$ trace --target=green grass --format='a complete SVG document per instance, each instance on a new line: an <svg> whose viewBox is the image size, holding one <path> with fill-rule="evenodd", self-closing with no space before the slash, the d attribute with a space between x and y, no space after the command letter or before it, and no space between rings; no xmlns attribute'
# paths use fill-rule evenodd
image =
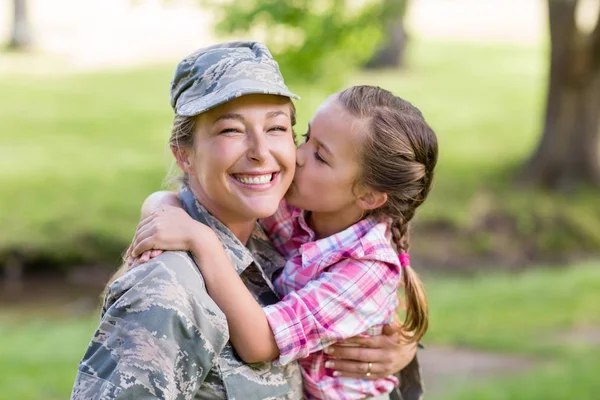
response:
<svg viewBox="0 0 600 400"><path fill-rule="evenodd" d="M572 352L576 344L558 343L552 340L552 334L580 327L600 326L600 262L581 263L577 268L569 268L559 271L549 268L537 268L521 273L508 274L491 271L468 279L450 278L427 280L427 292L434 307L431 314L431 326L426 340L441 344L465 345L501 351L517 351L540 356L556 356ZM454 310L464 310L459 314Z"/></svg>
<svg viewBox="0 0 600 400"><path fill-rule="evenodd" d="M13 315L0 317L0 335L2 339L0 346L0 399L21 399L25 400L42 399L55 400L68 398L73 384L78 362L81 358L96 326L99 317L79 319L67 319L63 318L50 320L41 315L37 317L31 316L27 319L18 318Z"/></svg>
<svg viewBox="0 0 600 400"><path fill-rule="evenodd" d="M525 355L541 361L538 366L527 372L495 378L481 382L470 381L466 390L458 388L434 399L553 400L575 398L585 400L595 398L588 395L593 392L598 393L597 371L600 366L600 354L598 349L584 343L565 343L561 338L561 334L580 327L600 327L598 308L600 301L600 262L590 262L563 269L538 269L517 275L495 274L467 279L426 278L432 313L432 325L425 342L429 345L467 346L486 350ZM45 311L0 310L0 400L9 399L32 400L68 398L78 364L98 322L98 315L78 318L52 315Z"/></svg>
<svg viewBox="0 0 600 400"><path fill-rule="evenodd" d="M532 371L504 377L479 383L471 381L466 388L444 395L432 397L431 400L562 400L572 399L592 400L597 398L600 387L600 382L597 377L597 372L600 368L600 351L596 348L589 348L585 355L580 354L555 361L550 365L536 368Z"/></svg>
<svg viewBox="0 0 600 400"><path fill-rule="evenodd" d="M114 263L129 241L138 218L139 206L146 195L160 187L171 161L166 145L171 117L168 94L172 66L123 71L68 75L34 75L23 72L0 76L0 117L3 133L0 137L0 177L4 194L0 199L0 255L12 249L27 258L40 257L64 265L69 262L100 261ZM369 83L388 88L419 106L439 135L440 159L434 191L419 215L420 221L445 221L461 231L475 230L481 234L466 244L468 252L487 251L499 242L479 226L486 216L496 213L509 216L516 226L516 244L532 240L532 247L543 252L599 250L600 246L600 211L595 200L597 193L579 193L575 196L549 196L542 193L513 189L510 183L513 171L530 153L540 131L544 95L546 54L541 47L527 47L414 41L410 46L409 69L357 74L348 84ZM309 118L326 95L314 87L295 87L304 99L298 102L299 118L298 131L303 131Z"/></svg>

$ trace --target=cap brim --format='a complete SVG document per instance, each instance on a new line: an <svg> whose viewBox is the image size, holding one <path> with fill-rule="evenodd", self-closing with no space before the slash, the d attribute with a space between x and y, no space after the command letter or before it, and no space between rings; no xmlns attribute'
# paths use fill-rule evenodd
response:
<svg viewBox="0 0 600 400"><path fill-rule="evenodd" d="M237 80L219 90L207 95L202 96L182 105L176 106L176 114L184 116L195 116L234 99L245 95L256 94L262 94L283 96L293 99L300 99L299 96L284 88L278 85L273 85L252 80Z"/></svg>

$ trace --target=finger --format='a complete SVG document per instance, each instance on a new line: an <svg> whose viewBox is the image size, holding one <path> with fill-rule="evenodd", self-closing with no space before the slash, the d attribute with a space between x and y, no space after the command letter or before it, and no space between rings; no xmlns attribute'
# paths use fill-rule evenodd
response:
<svg viewBox="0 0 600 400"><path fill-rule="evenodd" d="M138 236L144 232L146 232L149 230L153 230L157 224L157 218L154 218L142 226L143 225L139 225L136 229L136 231L134 234L134 241L137 236Z"/></svg>
<svg viewBox="0 0 600 400"><path fill-rule="evenodd" d="M346 377L356 379L361 379L372 380L383 379L393 374L373 374L372 372L370 376L366 376L365 374L345 373L340 371L335 371L332 375L336 377Z"/></svg>
<svg viewBox="0 0 600 400"><path fill-rule="evenodd" d="M369 369L369 363L365 362L358 362L342 360L328 360L325 365L328 369L334 370L330 373L334 376L339 376L352 377L364 379L376 379L388 376L390 372L381 364L372 362ZM371 372L369 376L367 376L367 372Z"/></svg>
<svg viewBox="0 0 600 400"><path fill-rule="evenodd" d="M156 214L154 214L154 212L147 217L142 220L138 225L136 232L142 229L156 219Z"/></svg>
<svg viewBox="0 0 600 400"><path fill-rule="evenodd" d="M153 235L149 235L149 236L141 240L136 247L133 252L134 256L140 256L144 253L151 250L155 247L155 239ZM147 260L145 257L145 261L146 263L149 259L149 252L147 255Z"/></svg>
<svg viewBox="0 0 600 400"><path fill-rule="evenodd" d="M140 257L141 260L145 260L143 261L146 262L151 259L151 256L152 250L145 250Z"/></svg>
<svg viewBox="0 0 600 400"><path fill-rule="evenodd" d="M153 249L155 250L151 250L150 255L151 260L153 258L154 258L158 257L161 253L162 255L163 250L157 249Z"/></svg>
<svg viewBox="0 0 600 400"><path fill-rule="evenodd" d="M364 347L373 348L379 348L388 347L396 342L397 342L397 336L392 336L376 335L378 336L359 337L359 336L346 339L338 344L349 345L356 345Z"/></svg>
<svg viewBox="0 0 600 400"><path fill-rule="evenodd" d="M139 257L143 252L148 250L152 250L154 246L156 241L155 234L156 229L152 226L150 226L141 232L136 234L134 238L133 249L131 253L132 257ZM154 242L151 243L147 241L150 238L154 238ZM142 245L143 242L146 245Z"/></svg>
<svg viewBox="0 0 600 400"><path fill-rule="evenodd" d="M150 252L148 251L146 251L142 253L142 254L139 258L140 263L144 263L148 262L150 258L149 256Z"/></svg>
<svg viewBox="0 0 600 400"><path fill-rule="evenodd" d="M131 269L139 266L143 264L140 259L141 258L137 257L135 258L134 258L131 264L131 267L128 268Z"/></svg>
<svg viewBox="0 0 600 400"><path fill-rule="evenodd" d="M140 264L139 261L139 257L135 258L134 257L130 257L128 263L128 269L130 269L134 268Z"/></svg>
<svg viewBox="0 0 600 400"><path fill-rule="evenodd" d="M344 359L349 361L353 361L365 363L376 361L381 361L382 353L386 353L388 351L379 349L362 347L356 347L342 346L335 345L327 348L326 353L338 359Z"/></svg>

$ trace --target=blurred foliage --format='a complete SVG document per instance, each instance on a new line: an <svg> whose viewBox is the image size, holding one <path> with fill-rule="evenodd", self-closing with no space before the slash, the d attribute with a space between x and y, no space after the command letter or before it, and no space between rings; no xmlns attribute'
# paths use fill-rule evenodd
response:
<svg viewBox="0 0 600 400"><path fill-rule="evenodd" d="M31 76L25 72L0 75L0 118L5 135L0 135L0 177L4 195L0 197L0 264L11 251L29 264L48 269L94 263L117 267L121 253L128 245L139 218L139 206L148 194L160 188L172 159L166 144L172 115L165 89L172 75L173 65L159 67L67 75ZM402 71L390 70L352 74L344 84L369 84L382 86L409 100L419 107L438 135L441 150L436 180L430 197L418 213L411 248L416 257L436 256L431 263L479 261L478 257L487 257L485 264L511 262L524 266L517 254L533 254L530 260L551 259L558 263L563 255L599 253L600 249L600 211L597 194L581 192L563 196L551 196L537 191L514 190L511 173L531 151L538 138L546 69L545 51L541 46L526 46L420 41L415 38L409 48L412 68ZM304 85L298 91L304 99L298 102L298 133L302 131L324 97L319 85Z"/></svg>
<svg viewBox="0 0 600 400"><path fill-rule="evenodd" d="M343 84L349 73L370 59L380 44L389 18L404 12L406 0L389 1L377 0L354 2L343 0L202 0L203 4L214 7L219 17L216 27L217 33L223 35L246 33L253 33L252 37L264 37L264 41L273 53L287 81L294 83L318 83L325 90L330 92L337 89Z"/></svg>

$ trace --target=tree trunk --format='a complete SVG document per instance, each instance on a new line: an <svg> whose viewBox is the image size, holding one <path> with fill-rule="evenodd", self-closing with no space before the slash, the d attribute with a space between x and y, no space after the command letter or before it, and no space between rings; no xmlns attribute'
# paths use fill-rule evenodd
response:
<svg viewBox="0 0 600 400"><path fill-rule="evenodd" d="M10 40L8 46L10 49L17 50L25 49L31 45L31 33L27 9L27 4L26 0L13 0L13 23Z"/></svg>
<svg viewBox="0 0 600 400"><path fill-rule="evenodd" d="M404 17L406 13L408 0L386 0L387 3L383 10L389 10L393 16L388 18L382 18L386 26L386 35L379 48L370 60L365 64L365 68L370 69L374 69L388 67L402 67L404 64L404 57L407 40L407 35L404 26Z"/></svg>
<svg viewBox="0 0 600 400"><path fill-rule="evenodd" d="M545 121L541 140L536 150L523 171L522 178L524 182L554 190L569 190L581 185L589 185L600 187L600 162L599 153L600 117L600 16L596 28L592 34L584 35L576 28L575 13L577 0L548 0L551 42L551 59Z"/></svg>

